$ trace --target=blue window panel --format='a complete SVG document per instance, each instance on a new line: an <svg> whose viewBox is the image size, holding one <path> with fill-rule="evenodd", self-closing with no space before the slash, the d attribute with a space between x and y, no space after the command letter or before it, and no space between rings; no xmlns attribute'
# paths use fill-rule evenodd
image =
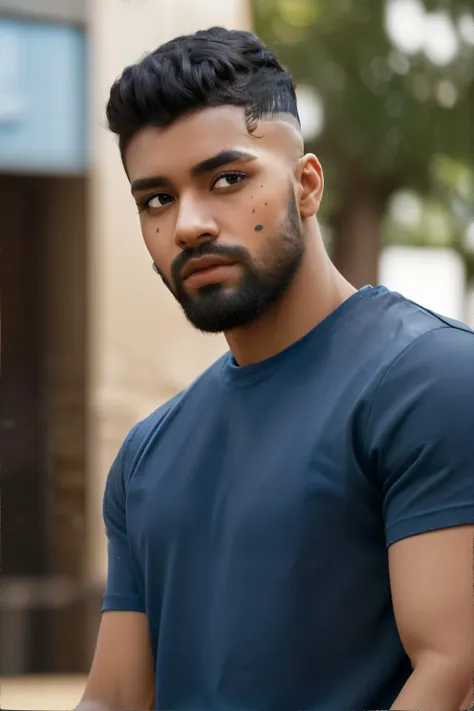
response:
<svg viewBox="0 0 474 711"><path fill-rule="evenodd" d="M88 164L86 131L87 109L86 102L87 60L85 35L80 29L70 26L0 19L0 170L35 171L58 173L83 173Z"/></svg>

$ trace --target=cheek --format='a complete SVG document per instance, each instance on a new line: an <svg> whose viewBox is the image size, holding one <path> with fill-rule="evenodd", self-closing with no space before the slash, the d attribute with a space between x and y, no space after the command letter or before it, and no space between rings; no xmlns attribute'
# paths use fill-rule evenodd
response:
<svg viewBox="0 0 474 711"><path fill-rule="evenodd" d="M244 218L246 223L245 235L247 241L248 239L256 246L264 242L270 236L278 232L279 226L281 221L279 211L275 205L275 198L271 201L269 196L265 195L257 201L253 200L250 208Z"/></svg>
<svg viewBox="0 0 474 711"><path fill-rule="evenodd" d="M262 238L265 234L273 232L276 224L275 217L275 210L271 208L270 196L267 195L268 189L267 185L262 187L260 182L248 195L244 203L239 205L237 210L232 214L232 220L229 224L230 230L236 235L237 239L250 245L255 243L255 239ZM227 222L229 222L228 215Z"/></svg>
<svg viewBox="0 0 474 711"><path fill-rule="evenodd" d="M259 180L250 194L249 209L253 222L253 228L258 224L263 225L263 233L274 232L285 219L288 206L288 187L274 181L268 180Z"/></svg>
<svg viewBox="0 0 474 711"><path fill-rule="evenodd" d="M141 221L141 230L144 243L146 248L152 259L164 274L169 274L171 263L178 251L172 239L167 236L167 232L161 223L159 226L155 221L144 218Z"/></svg>

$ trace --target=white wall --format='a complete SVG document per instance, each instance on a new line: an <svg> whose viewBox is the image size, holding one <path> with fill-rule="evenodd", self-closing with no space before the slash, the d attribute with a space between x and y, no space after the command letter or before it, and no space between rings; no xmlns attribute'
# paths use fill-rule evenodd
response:
<svg viewBox="0 0 474 711"><path fill-rule="evenodd" d="M437 313L463 321L467 317L466 310L466 277L464 264L458 253L448 249L415 248L407 247L388 247L381 253L379 268L379 282Z"/></svg>

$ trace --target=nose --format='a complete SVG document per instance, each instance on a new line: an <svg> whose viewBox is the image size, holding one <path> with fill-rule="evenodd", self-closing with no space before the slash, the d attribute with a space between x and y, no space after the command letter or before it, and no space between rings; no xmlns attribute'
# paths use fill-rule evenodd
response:
<svg viewBox="0 0 474 711"><path fill-rule="evenodd" d="M216 240L219 233L218 227L215 221L209 213L209 209L195 198L188 197L181 199L179 209L175 230L175 244L182 249L190 247L195 247L202 243Z"/></svg>

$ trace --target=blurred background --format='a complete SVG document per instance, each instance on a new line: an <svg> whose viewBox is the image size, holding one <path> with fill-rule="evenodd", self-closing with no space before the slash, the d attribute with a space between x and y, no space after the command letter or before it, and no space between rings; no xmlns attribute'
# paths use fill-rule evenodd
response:
<svg viewBox="0 0 474 711"><path fill-rule="evenodd" d="M105 539L101 515L102 492L109 466L130 427L186 385L226 348L223 339L194 333L154 273L141 240L137 218L114 140L105 129L104 108L110 85L125 66L173 36L212 25L253 29L274 49L294 75L307 149L318 154L325 172L326 190L320 220L325 240L336 264L355 285L383 283L432 309L474 325L474 12L471 0L77 0L0 0L0 277L1 339L0 452L1 476L0 707L14 709L71 709L79 700L95 642L106 569Z"/></svg>

